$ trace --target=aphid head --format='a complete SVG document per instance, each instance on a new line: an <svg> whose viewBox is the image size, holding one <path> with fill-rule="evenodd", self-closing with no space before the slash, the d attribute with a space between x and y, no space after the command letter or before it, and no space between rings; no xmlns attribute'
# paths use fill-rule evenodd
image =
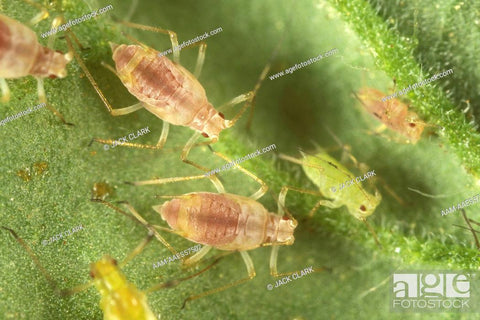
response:
<svg viewBox="0 0 480 320"><path fill-rule="evenodd" d="M425 125L424 123L420 121L417 117L413 117L415 118L410 118L406 119L404 129L405 134L409 139L411 143L415 143L419 140L422 133L424 129Z"/></svg>
<svg viewBox="0 0 480 320"><path fill-rule="evenodd" d="M212 108L210 113L213 115L211 115L206 116L206 117L210 116L206 122L204 124L202 130L202 134L204 137L212 139L213 141L217 141L219 135L222 130L228 127L228 120L225 120L223 113L215 111L216 110Z"/></svg>
<svg viewBox="0 0 480 320"><path fill-rule="evenodd" d="M290 245L294 243L294 234L293 236L294 231L298 224L298 223L293 217L283 216L280 220L278 226L278 234L276 239L277 241L275 242L281 243L286 245Z"/></svg>
<svg viewBox="0 0 480 320"><path fill-rule="evenodd" d="M74 55L70 52L64 54L60 51L56 50L58 51L53 52L53 57L51 63L49 67L49 77L52 78L63 78L67 76L66 65L72 60L73 56Z"/></svg>
<svg viewBox="0 0 480 320"><path fill-rule="evenodd" d="M129 78L129 75L125 75L121 70L126 66L133 57L138 49L138 46L132 45L127 45L123 44L119 45L112 42L109 42L112 52L112 58L115 63L115 67L122 82Z"/></svg>
<svg viewBox="0 0 480 320"><path fill-rule="evenodd" d="M176 229L179 212L182 206L181 200L179 199L174 199L166 202L161 205L159 205L153 206L153 209L160 214L163 220L165 220L172 229Z"/></svg>
<svg viewBox="0 0 480 320"><path fill-rule="evenodd" d="M110 292L126 281L123 275L117 265L117 261L111 257L105 254L99 261L95 262L90 265L90 276L96 280L95 284L101 293L106 292Z"/></svg>
<svg viewBox="0 0 480 320"><path fill-rule="evenodd" d="M45 77L56 78L63 78L67 76L66 66L72 59L72 53L63 54L62 52L58 51L54 51L46 47L42 47L38 52L35 61L35 63L30 71L33 76Z"/></svg>
<svg viewBox="0 0 480 320"><path fill-rule="evenodd" d="M373 214L376 208L380 202L382 198L381 194L376 189L375 193L375 197L369 194L360 202L356 202L352 203L349 207L349 211L354 215L356 219L363 220L367 217Z"/></svg>

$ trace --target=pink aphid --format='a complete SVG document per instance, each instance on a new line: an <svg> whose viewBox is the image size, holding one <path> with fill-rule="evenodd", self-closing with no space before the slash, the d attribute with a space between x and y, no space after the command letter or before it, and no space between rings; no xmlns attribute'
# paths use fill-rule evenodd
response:
<svg viewBox="0 0 480 320"><path fill-rule="evenodd" d="M63 54L43 46L38 42L36 34L29 28L18 21L0 14L0 77L2 82L3 100L9 101L9 91L4 79L11 79L24 77L30 75L34 76L41 84L41 78L49 77L56 78L62 78L67 75L66 66L72 58L70 54ZM40 92L43 88L39 90L39 97L43 103L46 99Z"/></svg>
<svg viewBox="0 0 480 320"><path fill-rule="evenodd" d="M163 120L175 125L186 126L200 132L205 136L217 140L220 132L229 126L229 121L209 103L204 89L192 73L180 65L173 62L164 56L159 56L158 52L145 49L138 45L121 45L111 44L113 55L112 57L116 65L116 70L122 82L131 94L141 101L146 109Z"/></svg>
<svg viewBox="0 0 480 320"><path fill-rule="evenodd" d="M367 111L383 123L387 127L408 138L410 143L415 144L420 138L425 126L416 113L408 109L408 106L395 98L391 98L385 101L381 101L386 95L380 91L372 88L362 88L357 92L356 96Z"/></svg>
<svg viewBox="0 0 480 320"><path fill-rule="evenodd" d="M173 229L186 238L194 242L214 247L221 250L237 251L250 250L260 247L264 244L277 245L291 245L294 241L293 233L297 225L297 221L293 217L281 216L268 211L258 202L250 198L228 193L223 194L204 192L193 192L179 197L160 205L153 207L169 225Z"/></svg>

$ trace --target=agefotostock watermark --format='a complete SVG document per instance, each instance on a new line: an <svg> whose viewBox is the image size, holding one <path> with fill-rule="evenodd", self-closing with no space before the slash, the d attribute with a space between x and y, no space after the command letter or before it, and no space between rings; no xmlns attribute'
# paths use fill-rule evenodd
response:
<svg viewBox="0 0 480 320"><path fill-rule="evenodd" d="M276 149L276 144L271 145L261 149L263 150L257 149L256 153L251 153L241 158L236 159L226 164L220 168L217 168L208 172L203 175L206 176L210 176L225 170L227 170L238 164L242 162L253 158L258 157L258 156Z"/></svg>
<svg viewBox="0 0 480 320"><path fill-rule="evenodd" d="M480 298L477 281L478 274L472 271L454 271L430 270L428 271L416 271L394 272L393 277L392 286L391 312L408 312L412 313L423 312L480 312L479 304Z"/></svg>

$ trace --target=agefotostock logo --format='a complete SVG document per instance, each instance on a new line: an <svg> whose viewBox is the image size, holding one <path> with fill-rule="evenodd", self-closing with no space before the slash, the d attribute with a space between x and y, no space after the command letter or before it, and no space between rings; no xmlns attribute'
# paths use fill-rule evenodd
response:
<svg viewBox="0 0 480 320"><path fill-rule="evenodd" d="M469 271L453 271L432 270L428 271L415 271L397 272L393 274L391 312L478 312L478 308L479 296L475 286L477 279L477 274Z"/></svg>

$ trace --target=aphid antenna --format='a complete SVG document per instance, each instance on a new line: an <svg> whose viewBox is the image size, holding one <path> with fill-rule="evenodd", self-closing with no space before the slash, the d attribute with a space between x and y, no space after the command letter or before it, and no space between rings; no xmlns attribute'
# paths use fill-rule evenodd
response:
<svg viewBox="0 0 480 320"><path fill-rule="evenodd" d="M24 2L38 9L40 12L31 19L28 23L31 26L33 26L37 24L43 20L48 18L49 17L49 13L47 9L41 5L37 3L30 0L21 0Z"/></svg>
<svg viewBox="0 0 480 320"><path fill-rule="evenodd" d="M269 195L272 197L277 204L278 208L278 214L280 215L285 216L294 221L297 221L294 217L292 213L287 209L285 205L282 204L280 200L279 195L276 195L272 190L268 190Z"/></svg>
<svg viewBox="0 0 480 320"><path fill-rule="evenodd" d="M358 66L350 64L351 63L346 62L343 55L339 55L339 57L342 61L343 64L350 68L363 71L371 72L372 71L368 68L362 66Z"/></svg>
<svg viewBox="0 0 480 320"><path fill-rule="evenodd" d="M473 229L471 229L467 227L455 224L452 224L452 225L463 229L466 230L472 231L476 233L480 233L480 231L472 228Z"/></svg>
<svg viewBox="0 0 480 320"><path fill-rule="evenodd" d="M124 20L129 21L130 21L138 6L139 0L132 0L132 2L128 11L124 19Z"/></svg>
<svg viewBox="0 0 480 320"><path fill-rule="evenodd" d="M345 145L333 132L326 124L323 124L323 126L325 129L329 134L342 149L343 149Z"/></svg>
<svg viewBox="0 0 480 320"><path fill-rule="evenodd" d="M447 194L442 194L436 195L428 194L417 189L413 189L415 188L408 187L407 189L411 191L419 194L425 197L432 198L446 198L451 197L458 194L462 193L463 192L459 192Z"/></svg>
<svg viewBox="0 0 480 320"><path fill-rule="evenodd" d="M250 131L254 113L255 106L256 94L270 69L273 62L277 56L280 50L290 25L295 11L293 9L297 1L291 1L290 10L289 9L290 14L285 26L284 30L280 39L273 51L256 84L253 91L253 97L250 103L251 104L249 117L248 118L246 127L247 131ZM248 105L248 100L245 105L249 106Z"/></svg>
<svg viewBox="0 0 480 320"><path fill-rule="evenodd" d="M147 229L149 233L153 233L154 237L159 241L175 255L177 254L177 251L159 234L157 230L142 217L127 201L123 201L119 202L125 206L131 212L129 214L111 203L107 201L99 199L91 199L91 201L100 203L129 218L140 224Z"/></svg>
<svg viewBox="0 0 480 320"><path fill-rule="evenodd" d="M369 294L375 291L379 288L385 285L392 277L392 275L389 275L377 285L366 290L360 294L357 298L357 300L361 300L362 299Z"/></svg>
<svg viewBox="0 0 480 320"><path fill-rule="evenodd" d="M68 290L60 289L56 283L48 272L43 266L36 255L28 244L21 238L18 235L13 229L4 226L0 226L2 228L6 230L11 233L18 243L26 250L28 254L47 281L52 289L57 295L61 296L65 296L88 289L90 287L94 284L93 281L80 285Z"/></svg>

